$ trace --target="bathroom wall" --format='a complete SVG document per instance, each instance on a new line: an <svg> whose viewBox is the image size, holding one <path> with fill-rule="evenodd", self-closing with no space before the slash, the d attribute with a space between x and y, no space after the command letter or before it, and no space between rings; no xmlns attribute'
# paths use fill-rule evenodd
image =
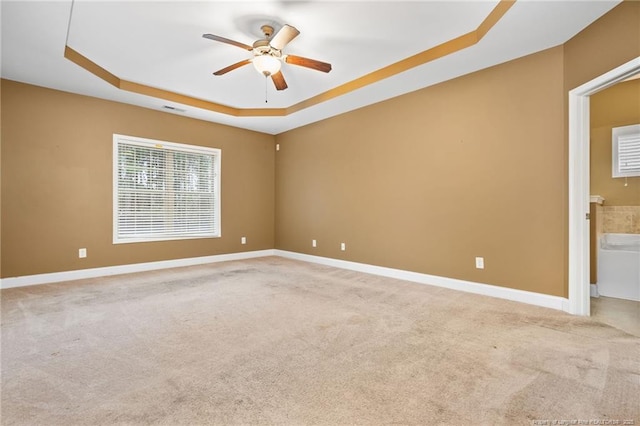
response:
<svg viewBox="0 0 640 426"><path fill-rule="evenodd" d="M633 233L640 234L640 177L620 178L612 178L612 128L640 123L640 78L621 83L591 96L591 195L601 195L605 199L602 211L602 233Z"/></svg>
<svg viewBox="0 0 640 426"><path fill-rule="evenodd" d="M603 233L625 233L640 234L640 206L609 206L605 205L603 208Z"/></svg>
<svg viewBox="0 0 640 426"><path fill-rule="evenodd" d="M590 260L590 284L596 284L598 279L598 272L597 268L598 262L598 243L603 232L604 224L603 206L600 202L596 202L592 199L590 206Z"/></svg>
<svg viewBox="0 0 640 426"><path fill-rule="evenodd" d="M605 200L605 206L640 206L640 177L612 178L612 128L640 123L640 78L618 84L594 95L590 98L591 114L590 124L591 130L591 195L601 195Z"/></svg>

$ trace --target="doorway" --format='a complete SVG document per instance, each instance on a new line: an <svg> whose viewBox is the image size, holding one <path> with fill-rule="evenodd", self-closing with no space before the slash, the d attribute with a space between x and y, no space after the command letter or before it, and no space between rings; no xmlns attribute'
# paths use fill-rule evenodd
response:
<svg viewBox="0 0 640 426"><path fill-rule="evenodd" d="M590 264L589 241L590 232L589 225L589 213L590 191L589 151L590 117L589 100L590 96L640 72L640 56L574 89L569 92L569 272L568 276L569 288L569 313L576 315L590 316L590 291L589 268Z"/></svg>

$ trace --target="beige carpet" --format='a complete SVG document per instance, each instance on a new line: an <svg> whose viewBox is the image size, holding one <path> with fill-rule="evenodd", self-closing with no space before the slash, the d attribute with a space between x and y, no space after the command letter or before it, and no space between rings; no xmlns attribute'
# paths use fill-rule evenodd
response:
<svg viewBox="0 0 640 426"><path fill-rule="evenodd" d="M632 421L640 425L640 338L591 319L574 317L553 310L273 257L8 290L2 290L1 424L57 425L134 424L328 424L543 424L535 420Z"/></svg>

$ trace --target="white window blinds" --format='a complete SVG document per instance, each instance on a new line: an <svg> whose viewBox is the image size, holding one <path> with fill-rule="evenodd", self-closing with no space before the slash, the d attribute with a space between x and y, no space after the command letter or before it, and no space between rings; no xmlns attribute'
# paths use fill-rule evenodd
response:
<svg viewBox="0 0 640 426"><path fill-rule="evenodd" d="M220 236L220 150L119 135L114 135L114 243L153 241L176 239L216 237Z"/></svg>
<svg viewBox="0 0 640 426"><path fill-rule="evenodd" d="M640 124L636 125L612 128L612 157L613 161L612 168L613 172L612 177L625 177L640 176Z"/></svg>

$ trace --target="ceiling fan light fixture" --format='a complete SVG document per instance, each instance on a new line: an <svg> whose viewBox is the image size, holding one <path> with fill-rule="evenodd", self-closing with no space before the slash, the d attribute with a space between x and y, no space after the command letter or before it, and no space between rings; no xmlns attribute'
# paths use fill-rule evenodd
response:
<svg viewBox="0 0 640 426"><path fill-rule="evenodd" d="M269 55L260 55L254 57L252 62L256 70L260 73L266 76L274 75L280 71L282 63L279 59L273 56Z"/></svg>

